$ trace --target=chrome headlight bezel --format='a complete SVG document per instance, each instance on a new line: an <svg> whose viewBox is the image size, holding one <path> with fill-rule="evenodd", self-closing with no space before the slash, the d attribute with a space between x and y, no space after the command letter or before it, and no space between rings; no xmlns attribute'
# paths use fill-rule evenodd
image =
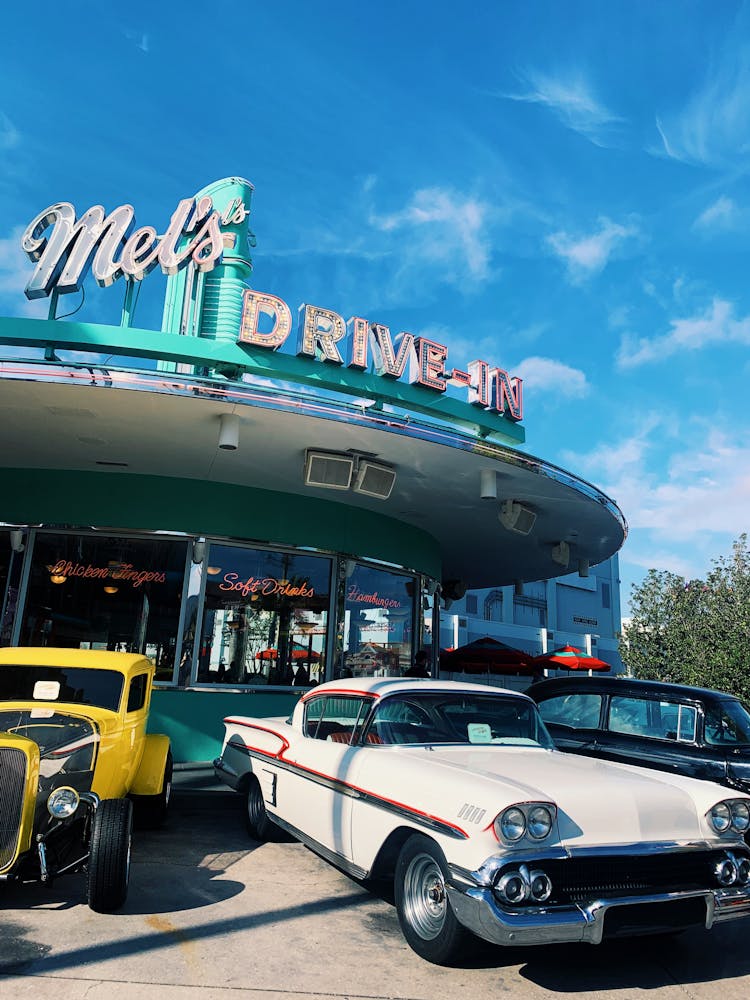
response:
<svg viewBox="0 0 750 1000"><path fill-rule="evenodd" d="M557 809L553 802L517 802L505 808L493 821L493 830L498 841L509 846L514 846L525 840L539 843L547 839L554 831Z"/></svg>
<svg viewBox="0 0 750 1000"><path fill-rule="evenodd" d="M706 814L706 818L713 831L720 836L728 834L742 836L750 831L750 800L737 798L722 800L716 803Z"/></svg>
<svg viewBox="0 0 750 1000"><path fill-rule="evenodd" d="M49 794L46 804L49 813L55 820L67 819L74 815L77 810L80 803L80 796L77 790L69 786L62 786L55 789Z"/></svg>

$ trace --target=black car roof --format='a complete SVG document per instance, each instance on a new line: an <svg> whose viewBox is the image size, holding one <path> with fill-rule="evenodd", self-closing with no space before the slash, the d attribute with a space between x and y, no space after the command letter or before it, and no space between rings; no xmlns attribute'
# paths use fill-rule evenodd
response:
<svg viewBox="0 0 750 1000"><path fill-rule="evenodd" d="M725 692L663 681L638 679L630 677L616 676L603 677L584 675L552 678L536 682L527 689L527 693L537 702L559 694L587 692L599 694L640 695L672 698L695 701L739 701L735 696Z"/></svg>

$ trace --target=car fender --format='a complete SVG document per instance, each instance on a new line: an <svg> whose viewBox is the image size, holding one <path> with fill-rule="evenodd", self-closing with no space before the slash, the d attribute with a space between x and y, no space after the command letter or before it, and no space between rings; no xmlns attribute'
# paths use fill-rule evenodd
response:
<svg viewBox="0 0 750 1000"><path fill-rule="evenodd" d="M149 734L145 737L143 754L130 791L133 795L159 795L162 790L164 773L168 754L170 750L170 740L166 735L156 734Z"/></svg>

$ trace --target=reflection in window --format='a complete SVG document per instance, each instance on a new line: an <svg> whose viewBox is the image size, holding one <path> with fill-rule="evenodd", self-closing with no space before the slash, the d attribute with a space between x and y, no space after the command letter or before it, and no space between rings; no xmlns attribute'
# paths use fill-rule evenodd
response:
<svg viewBox="0 0 750 1000"><path fill-rule="evenodd" d="M186 541L154 538L129 538L105 535L48 534L39 532L35 539L28 591L21 629L21 645L72 647L144 653L156 664L157 676L172 677L187 549Z"/></svg>
<svg viewBox="0 0 750 1000"><path fill-rule="evenodd" d="M414 578L361 564L353 564L346 578L342 668L338 672L340 676L400 676L411 665L413 652L413 627L415 602L419 589Z"/></svg>
<svg viewBox="0 0 750 1000"><path fill-rule="evenodd" d="M717 745L736 744L750 745L750 715L741 703L727 700L719 705L711 705L706 707L705 718L705 740L707 744Z"/></svg>
<svg viewBox="0 0 750 1000"><path fill-rule="evenodd" d="M574 693L544 700L539 705L540 714L546 723L562 725L574 728L598 728L602 701L602 696L598 694L588 694Z"/></svg>
<svg viewBox="0 0 750 1000"><path fill-rule="evenodd" d="M490 621L501 622L503 614L503 596L502 591L496 590L490 593L486 598L484 604L484 619Z"/></svg>
<svg viewBox="0 0 750 1000"><path fill-rule="evenodd" d="M609 729L614 732L648 737L658 739L693 741L695 737L697 713L694 707L673 702L622 696L611 698L610 708Z"/></svg>
<svg viewBox="0 0 750 1000"><path fill-rule="evenodd" d="M197 683L285 685L311 686L324 680L331 570L331 560L313 556L223 545L212 543L207 557L205 605L197 655Z"/></svg>

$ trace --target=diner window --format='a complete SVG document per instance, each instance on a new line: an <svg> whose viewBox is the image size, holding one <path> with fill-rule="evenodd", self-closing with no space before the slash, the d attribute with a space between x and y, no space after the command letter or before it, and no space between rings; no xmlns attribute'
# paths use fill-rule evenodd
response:
<svg viewBox="0 0 750 1000"><path fill-rule="evenodd" d="M514 624L538 628L547 626L547 611L546 590L545 583L525 583L523 594L514 596Z"/></svg>
<svg viewBox="0 0 750 1000"><path fill-rule="evenodd" d="M172 679L188 542L174 539L120 537L112 535L55 534L39 532L36 536L32 555L28 588L21 624L21 645L85 648L144 653L156 664L156 676Z"/></svg>
<svg viewBox="0 0 750 1000"><path fill-rule="evenodd" d="M317 556L212 543L206 558L206 589L197 660L197 683L312 686L325 679L326 639L330 598L331 560Z"/></svg>
<svg viewBox="0 0 750 1000"><path fill-rule="evenodd" d="M400 676L410 667L414 651L413 640L416 598L420 592L416 580L412 577L363 564L352 564L345 583L343 648L342 665L337 673L343 677L364 676Z"/></svg>

